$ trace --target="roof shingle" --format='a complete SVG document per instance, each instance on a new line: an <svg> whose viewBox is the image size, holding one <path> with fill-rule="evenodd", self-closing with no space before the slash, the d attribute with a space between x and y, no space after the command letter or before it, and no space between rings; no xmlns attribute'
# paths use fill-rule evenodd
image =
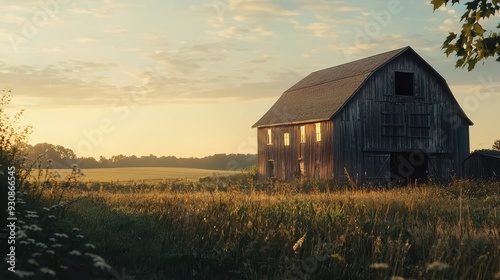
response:
<svg viewBox="0 0 500 280"><path fill-rule="evenodd" d="M343 64L313 72L287 90L282 95L271 108L253 127L281 125L326 120L330 119L355 93L360 86L365 82L372 73L405 51L412 48L406 47Z"/></svg>

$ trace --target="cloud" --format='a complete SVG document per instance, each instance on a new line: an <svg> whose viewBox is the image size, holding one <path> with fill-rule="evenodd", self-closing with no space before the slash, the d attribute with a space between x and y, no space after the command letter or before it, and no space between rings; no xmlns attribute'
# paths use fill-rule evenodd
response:
<svg viewBox="0 0 500 280"><path fill-rule="evenodd" d="M458 28L457 27L459 26L459 22L456 20L451 19L447 19L443 21L443 22L438 28L439 30L449 32L456 32Z"/></svg>
<svg viewBox="0 0 500 280"><path fill-rule="evenodd" d="M92 15L97 18L111 18L110 12L113 12L119 9L127 8L133 6L126 3L120 3L108 0L107 0L103 2L86 2L75 4L77 3L73 3L71 8L67 9L72 13L77 14L87 14ZM88 6L94 4L93 8ZM103 3L100 6L99 3Z"/></svg>
<svg viewBox="0 0 500 280"><path fill-rule="evenodd" d="M209 33L220 37L227 38L233 38L243 40L255 40L260 37L273 35L273 32L266 30L261 27L256 27L252 29L247 28L242 26L231 26L224 29L218 31L210 32Z"/></svg>
<svg viewBox="0 0 500 280"><path fill-rule="evenodd" d="M296 25L296 28L304 30L311 31L314 36L322 38L333 38L338 37L338 36L337 32L335 32L335 27L331 23L321 22L316 22L308 24L307 26L305 26L299 25L301 24Z"/></svg>
<svg viewBox="0 0 500 280"><path fill-rule="evenodd" d="M71 40L72 42L83 43L87 43L96 41L96 39L87 37L77 37L79 38L75 38Z"/></svg>
<svg viewBox="0 0 500 280"><path fill-rule="evenodd" d="M126 34L127 32L127 30L123 28L117 27L108 27L104 29L101 31L105 33L116 34Z"/></svg>
<svg viewBox="0 0 500 280"><path fill-rule="evenodd" d="M202 63L224 60L227 56L224 45L216 44L196 44L191 46L183 46L177 49L165 51L159 51L153 54L149 55L149 57L167 69L166 71L182 75L194 72L200 68Z"/></svg>
<svg viewBox="0 0 500 280"><path fill-rule="evenodd" d="M93 106L107 104L119 93L119 88L100 81L98 78L92 78L83 74L85 72L89 73L96 69L98 63L78 61L70 61L65 64L51 65L18 65L12 66L0 65L0 79L9 82L3 83L8 87L14 90L13 95L20 96L25 100L40 101L39 97L43 97L43 101L33 105L42 106L72 106L79 105L84 106L89 105ZM82 97L89 98L95 98L94 102L81 102Z"/></svg>

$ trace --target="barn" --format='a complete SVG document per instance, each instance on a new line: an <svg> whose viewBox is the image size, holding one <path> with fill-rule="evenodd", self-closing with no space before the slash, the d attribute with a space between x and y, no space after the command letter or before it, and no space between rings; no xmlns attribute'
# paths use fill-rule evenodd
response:
<svg viewBox="0 0 500 280"><path fill-rule="evenodd" d="M289 180L295 178L313 178L346 180L348 176L360 182L389 183L397 181L417 180L424 181L430 179L444 181L451 179L452 175L460 176L463 172L463 161L469 154L469 126L473 124L458 104L444 78L409 46L344 64L313 72L286 90L275 103L252 127L257 128L258 150L258 174L261 179Z"/></svg>
<svg viewBox="0 0 500 280"><path fill-rule="evenodd" d="M479 150L472 153L465 159L464 164L464 168L466 178L489 180L500 180L500 151L490 150Z"/></svg>

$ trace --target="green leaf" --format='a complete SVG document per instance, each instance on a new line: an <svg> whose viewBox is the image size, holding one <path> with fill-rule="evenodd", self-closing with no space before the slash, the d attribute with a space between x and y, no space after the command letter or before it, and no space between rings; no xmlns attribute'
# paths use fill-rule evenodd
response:
<svg viewBox="0 0 500 280"><path fill-rule="evenodd" d="M484 31L485 31L479 23L475 23L473 26L473 31L480 36L483 36L484 35Z"/></svg>
<svg viewBox="0 0 500 280"><path fill-rule="evenodd" d="M472 58L468 60L467 65L468 63L468 67L467 69L469 72L474 69L475 66L477 62L477 58Z"/></svg>
<svg viewBox="0 0 500 280"><path fill-rule="evenodd" d="M441 7L445 2L445 0L432 0L431 3L432 5L433 3L433 9L434 11Z"/></svg>

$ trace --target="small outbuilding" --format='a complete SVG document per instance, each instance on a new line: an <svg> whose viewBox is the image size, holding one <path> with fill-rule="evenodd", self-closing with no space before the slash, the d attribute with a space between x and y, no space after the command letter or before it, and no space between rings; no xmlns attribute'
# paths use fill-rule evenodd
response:
<svg viewBox="0 0 500 280"><path fill-rule="evenodd" d="M465 159L464 163L465 177L475 179L494 180L500 180L500 151L490 150L477 150L472 153Z"/></svg>
<svg viewBox="0 0 500 280"><path fill-rule="evenodd" d="M311 73L284 92L272 107L252 126L257 128L258 148L258 173L261 179L272 178L285 181L296 177L346 180L348 176L361 183L366 182L387 183L414 180L424 181L428 179L446 181L455 176L463 176L463 161L469 154L469 126L473 124L458 104L444 78L409 46Z"/></svg>

